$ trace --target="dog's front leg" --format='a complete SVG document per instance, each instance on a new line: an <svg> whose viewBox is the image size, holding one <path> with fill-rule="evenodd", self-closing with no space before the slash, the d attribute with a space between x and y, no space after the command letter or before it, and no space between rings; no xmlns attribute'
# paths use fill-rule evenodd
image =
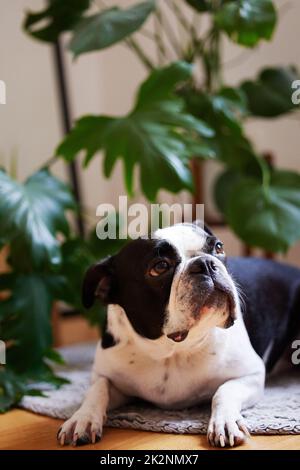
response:
<svg viewBox="0 0 300 470"><path fill-rule="evenodd" d="M250 435L244 419L241 414L242 409L247 408L255 404L263 393L265 375L263 371L258 373L253 374L239 378L230 380L226 382L218 388L212 400L211 418L209 423L207 435L209 443L213 446L217 446L221 447L238 445L244 442L246 437Z"/></svg>
<svg viewBox="0 0 300 470"><path fill-rule="evenodd" d="M116 408L127 402L129 399L122 394L111 384L107 378L103 377L98 377L89 389L81 406L62 426L58 431L57 438L61 445L67 444L80 445L97 442L101 439L103 426L106 416L107 410Z"/></svg>

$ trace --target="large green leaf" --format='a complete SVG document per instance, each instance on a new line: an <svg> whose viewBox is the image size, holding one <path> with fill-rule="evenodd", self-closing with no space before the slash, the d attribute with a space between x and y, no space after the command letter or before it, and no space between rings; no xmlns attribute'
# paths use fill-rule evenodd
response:
<svg viewBox="0 0 300 470"><path fill-rule="evenodd" d="M69 381L61 377L55 375L48 364L42 364L42 366L32 371L25 371L25 373L16 372L7 365L4 367L0 368L0 413L3 413L12 407L18 405L24 395L35 396L44 396L42 391L34 388L33 383L39 381L46 382L55 387L58 387L69 382ZM58 352L54 352L55 357L59 356ZM20 358L18 360L20 363Z"/></svg>
<svg viewBox="0 0 300 470"><path fill-rule="evenodd" d="M27 371L39 366L43 359L43 355L51 346L52 340L50 319L53 300L52 293L47 283L47 278L43 275L33 274L15 274L11 276L10 297L0 302L0 322L3 315L7 319L2 326L0 335L2 339L12 342L12 346L7 351L7 364L19 372Z"/></svg>
<svg viewBox="0 0 300 470"><path fill-rule="evenodd" d="M95 228L91 233L87 240L83 240L78 238L67 240L62 246L63 263L60 270L60 276L66 281L67 286L61 283L57 292L57 298L63 300L67 303L82 311L81 292L81 288L85 272L91 265L100 260L119 251L127 241L123 239L111 239L101 240L97 237ZM102 324L105 317L106 308L97 303L94 307L85 313L90 322L96 324Z"/></svg>
<svg viewBox="0 0 300 470"><path fill-rule="evenodd" d="M238 182L233 186L226 210L227 220L237 235L249 245L260 247L273 252L284 252L294 243L300 239L300 175L296 173L284 171L275 171L271 177L270 186L265 188L260 181L244 178Z"/></svg>
<svg viewBox="0 0 300 470"><path fill-rule="evenodd" d="M267 117L276 117L282 114L299 108L299 106L293 104L291 97L292 95L292 84L295 80L299 79L299 75L295 68L291 67L279 67L277 68L267 68L262 71L256 80L252 81L246 81L242 83L241 88L247 96L249 110L253 115Z"/></svg>
<svg viewBox="0 0 300 470"><path fill-rule="evenodd" d="M215 19L218 26L227 33L228 36L234 41L244 46L251 47L255 46L261 39L269 40L272 36L276 23L276 11L274 6L272 0L237 0L224 4L216 14Z"/></svg>
<svg viewBox="0 0 300 470"><path fill-rule="evenodd" d="M85 271L91 265L96 261L96 257L94 256L87 243L83 239L76 238L67 240L62 245L62 249L63 263L60 269L60 274L67 285L66 289L63 282L58 286L59 289L57 293L57 297L79 310L82 310L81 297L81 287Z"/></svg>
<svg viewBox="0 0 300 470"><path fill-rule="evenodd" d="M180 85L191 77L192 73L192 64L185 62L176 62L169 65L168 67L155 69L141 86L138 92L137 98L136 109L140 106L144 108L149 105L163 101L174 98L174 91L178 85Z"/></svg>
<svg viewBox="0 0 300 470"><path fill-rule="evenodd" d="M218 175L214 183L214 189L213 193L214 197L214 201L218 209L222 214L226 213L228 202L236 185L243 177L242 173L231 168L229 168L219 174Z"/></svg>
<svg viewBox="0 0 300 470"><path fill-rule="evenodd" d="M61 261L60 245L56 237L58 232L68 236L69 226L65 214L65 209L74 208L74 202L68 188L61 182L55 178L45 169L31 176L23 185L14 181L4 172L0 170L0 239L12 244L11 254L17 264L26 265L27 269L32 265L39 266L47 264L58 265Z"/></svg>
<svg viewBox="0 0 300 470"><path fill-rule="evenodd" d="M246 98L243 92L237 89L231 88L223 88L213 95L206 94L199 90L187 87L182 93L186 104L187 110L196 117L203 119L214 129L215 135L210 141L210 145L214 148L218 158L229 166L238 169L256 171L257 167L257 162L255 153L250 142L244 134L243 125L243 119L247 113L246 104Z"/></svg>
<svg viewBox="0 0 300 470"><path fill-rule="evenodd" d="M58 38L59 34L70 29L82 18L82 14L87 10L90 4L90 0L49 0L49 5L43 10L36 13L28 13L24 22L24 27L27 32L34 37L40 40L48 42L55 42Z"/></svg>
<svg viewBox="0 0 300 470"><path fill-rule="evenodd" d="M127 239L119 238L119 228L122 227L122 218L117 214L111 214L110 224L115 224L115 230L116 238L99 239L96 232L98 225L88 235L86 239L78 238L69 238L61 245L63 262L55 276L47 276L47 283L56 299L62 300L82 313L81 289L84 276L88 268L96 262L116 253L127 243ZM84 313L91 323L101 324L105 316L106 309L98 303L93 308ZM0 277L0 290L4 290L9 281L9 275L7 274ZM98 223L103 226L104 230L108 219L103 219Z"/></svg>
<svg viewBox="0 0 300 470"><path fill-rule="evenodd" d="M240 90L228 87L224 87L211 97L211 105L214 113L218 116L219 120L220 120L233 130L240 134L241 131L241 124L242 118L247 114L246 105L246 100L244 94Z"/></svg>
<svg viewBox="0 0 300 470"><path fill-rule="evenodd" d="M198 149L199 156L208 157L207 144L203 146L204 139L214 136L210 127L184 110L184 102L171 91L182 82L190 78L192 69L184 63L178 62L150 75L139 91L136 104L132 112L123 118L116 118L104 116L88 116L77 121L75 127L58 148L56 153L71 161L79 151L85 150L85 165L100 150L104 150L104 171L106 178L110 176L117 159L122 158L124 164L125 182L128 193L132 196L133 190L133 173L136 165L140 166L140 173L141 187L144 193L150 200L154 200L159 189L164 188L173 192L177 192L185 188L190 190L192 186L192 180L188 164L189 158L193 156ZM213 149L209 155L213 156Z"/></svg>
<svg viewBox="0 0 300 470"><path fill-rule="evenodd" d="M155 0L148 0L123 10L117 7L110 8L94 15L85 18L76 26L69 48L76 56L88 52L95 50L100 50L108 47L124 39L139 29L155 8Z"/></svg>
<svg viewBox="0 0 300 470"><path fill-rule="evenodd" d="M38 390L30 388L27 384L23 377L19 376L6 367L0 370L0 413L3 413L13 406L18 404L22 397L26 394L26 395L43 396L42 392Z"/></svg>
<svg viewBox="0 0 300 470"><path fill-rule="evenodd" d="M246 114L247 111L246 106L247 104L246 97L241 90L227 87L224 87L214 94L207 94L200 90L187 87L181 92L186 104L187 110L195 116L205 120L211 126L216 130L220 127L227 133L231 130L235 135L240 135L242 131L242 119Z"/></svg>

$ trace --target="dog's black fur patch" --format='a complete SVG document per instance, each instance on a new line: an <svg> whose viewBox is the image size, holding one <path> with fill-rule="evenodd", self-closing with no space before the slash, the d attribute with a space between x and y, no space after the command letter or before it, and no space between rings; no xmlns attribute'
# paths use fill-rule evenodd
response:
<svg viewBox="0 0 300 470"><path fill-rule="evenodd" d="M135 240L129 243L116 255L107 259L102 263L95 265L88 270L83 285L83 304L90 306L97 295L98 286L105 280L105 295L101 299L107 304L112 303L120 305L125 311L135 331L142 336L151 339L158 339L162 334L162 327L165 319L167 302L168 304L172 282L176 266L181 261L175 248L165 240L152 240L147 238ZM150 265L163 259L168 259L171 267L167 272L158 278L149 276L148 272ZM114 346L114 339L105 332L104 344L108 347ZM109 286L106 282L109 278Z"/></svg>
<svg viewBox="0 0 300 470"><path fill-rule="evenodd" d="M162 334L162 329L165 318L167 304L169 300L171 286L176 266L180 260L176 250L168 242L161 240L139 239L130 243L115 257L116 295L119 305L123 307L135 331L141 335L150 339L158 339ZM166 258L172 263L172 267L164 274L158 277L150 277L148 273L149 266L155 262Z"/></svg>
<svg viewBox="0 0 300 470"><path fill-rule="evenodd" d="M101 345L103 349L105 349L113 347L117 345L118 344L118 340L116 340L112 334L108 331L107 326L107 317L105 317L105 320L103 326L102 324L102 328Z"/></svg>
<svg viewBox="0 0 300 470"><path fill-rule="evenodd" d="M278 360L296 337L300 330L300 269L281 263L269 260L254 258L228 258L227 263L228 270L241 288L245 302L244 317L245 324L253 347L260 357L264 356L269 346L273 341L266 363L267 372L271 370Z"/></svg>

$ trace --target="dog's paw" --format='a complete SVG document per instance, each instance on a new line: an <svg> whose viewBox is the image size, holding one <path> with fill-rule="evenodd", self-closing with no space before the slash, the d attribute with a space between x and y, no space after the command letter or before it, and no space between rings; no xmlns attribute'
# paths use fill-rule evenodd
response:
<svg viewBox="0 0 300 470"><path fill-rule="evenodd" d="M207 435L208 441L211 445L216 447L220 447L231 446L229 447L237 446L243 444L250 435L248 428L244 419L240 414L236 414L217 412L212 415L209 423Z"/></svg>
<svg viewBox="0 0 300 470"><path fill-rule="evenodd" d="M98 416L93 413L85 413L82 411L78 411L68 420L62 425L58 431L57 435L57 439L60 445L73 444L71 445L75 446L83 445L91 443L93 444L101 440L102 435L103 421L103 416Z"/></svg>

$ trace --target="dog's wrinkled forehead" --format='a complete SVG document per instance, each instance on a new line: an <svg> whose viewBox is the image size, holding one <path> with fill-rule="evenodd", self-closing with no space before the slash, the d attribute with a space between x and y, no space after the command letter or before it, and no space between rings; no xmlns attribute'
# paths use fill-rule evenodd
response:
<svg viewBox="0 0 300 470"><path fill-rule="evenodd" d="M179 254L182 259L194 257L200 254L205 248L207 239L209 235L201 226L193 224L180 224L172 226L157 230L154 235L154 238L167 240L171 245L175 247Z"/></svg>

